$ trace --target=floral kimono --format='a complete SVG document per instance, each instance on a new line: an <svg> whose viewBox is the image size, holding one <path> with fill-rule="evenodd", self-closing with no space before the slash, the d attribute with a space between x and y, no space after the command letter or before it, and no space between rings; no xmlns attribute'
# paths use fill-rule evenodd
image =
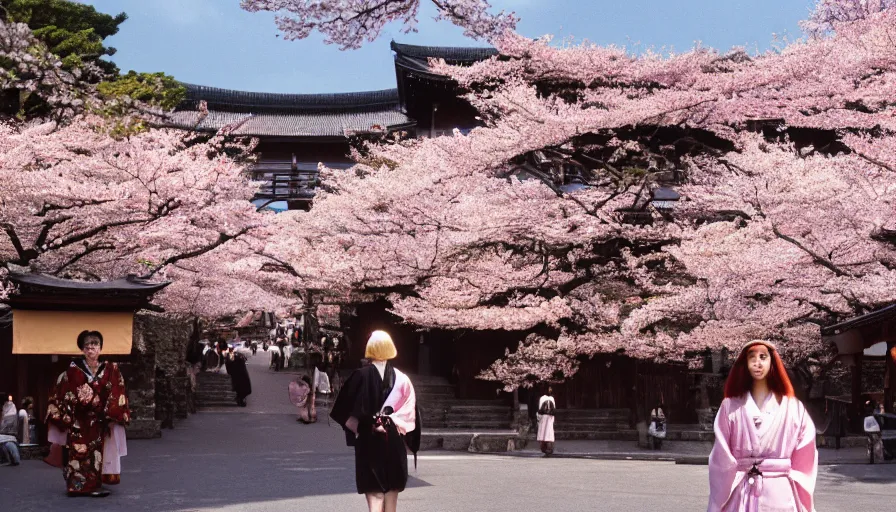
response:
<svg viewBox="0 0 896 512"><path fill-rule="evenodd" d="M741 512L775 511L780 512L814 512L813 494L817 475L817 456L815 427L802 403L794 398L782 397L780 403L771 394L762 410L755 402L749 392L742 397L725 399L719 409L715 422L715 444L709 459L710 495L708 511Z"/></svg>
<svg viewBox="0 0 896 512"><path fill-rule="evenodd" d="M64 450L68 453L62 470L69 493L87 493L98 490L102 485L102 473L113 474L120 469L117 458L126 453L123 427L129 423L130 415L125 384L117 364L110 362L101 362L95 375L90 370L84 359L76 359L60 377L57 383L55 395L48 406L47 421L60 432L68 432ZM104 465L104 455L109 459Z"/></svg>

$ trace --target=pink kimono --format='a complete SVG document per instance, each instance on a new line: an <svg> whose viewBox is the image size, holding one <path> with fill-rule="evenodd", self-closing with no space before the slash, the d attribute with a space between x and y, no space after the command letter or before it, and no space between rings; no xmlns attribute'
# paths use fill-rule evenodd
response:
<svg viewBox="0 0 896 512"><path fill-rule="evenodd" d="M813 494L817 475L817 456L815 427L802 403L794 398L783 397L779 404L771 394L762 413L749 392L741 398L725 398L719 409L715 422L715 444L709 459L710 494L707 512L757 512L761 511L784 512L814 512Z"/></svg>

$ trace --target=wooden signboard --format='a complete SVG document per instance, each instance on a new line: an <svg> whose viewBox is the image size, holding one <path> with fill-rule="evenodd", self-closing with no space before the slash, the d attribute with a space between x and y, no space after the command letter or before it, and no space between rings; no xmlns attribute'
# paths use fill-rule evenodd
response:
<svg viewBox="0 0 896 512"><path fill-rule="evenodd" d="M84 330L98 331L104 336L102 355L126 355L131 353L134 318L134 312L53 311L13 309L13 335L12 354L78 355L82 353L77 346L77 335Z"/></svg>

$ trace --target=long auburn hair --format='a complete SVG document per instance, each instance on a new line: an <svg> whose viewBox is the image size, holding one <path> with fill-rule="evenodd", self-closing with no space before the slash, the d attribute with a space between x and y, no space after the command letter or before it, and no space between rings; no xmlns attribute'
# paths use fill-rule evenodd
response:
<svg viewBox="0 0 896 512"><path fill-rule="evenodd" d="M724 387L724 398L731 398L741 397L752 389L753 379L747 367L748 350L758 345L767 346L771 361L770 368L767 377L768 387L779 399L784 396L791 397L795 396L794 390L782 361L776 350L772 347L764 343L756 343L747 346L741 352L730 371Z"/></svg>

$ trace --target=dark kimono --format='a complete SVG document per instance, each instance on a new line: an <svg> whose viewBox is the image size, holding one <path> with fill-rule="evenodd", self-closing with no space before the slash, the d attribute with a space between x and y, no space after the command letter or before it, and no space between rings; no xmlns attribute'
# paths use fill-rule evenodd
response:
<svg viewBox="0 0 896 512"><path fill-rule="evenodd" d="M251 382L246 363L246 358L241 354L234 354L233 358L225 358L225 366L227 373L231 376L232 389L236 394L238 402L241 402L252 393Z"/></svg>
<svg viewBox="0 0 896 512"><path fill-rule="evenodd" d="M413 388L408 378L387 363L383 378L373 364L354 371L344 384L332 408L330 416L345 429L347 445L355 448L356 485L358 493L383 493L391 491L403 491L408 480L407 444L415 454L419 447L420 421ZM358 437L346 425L350 417L358 418ZM378 425L385 429L385 433L375 431Z"/></svg>
<svg viewBox="0 0 896 512"><path fill-rule="evenodd" d="M73 361L68 369L60 376L55 392L48 406L47 421L63 431L68 431L68 440L64 449L66 453L63 475L67 482L67 490L72 493L86 493L98 490L101 486L102 480L104 442L114 422L125 427L129 423L130 415L127 395L123 378L116 363L101 362L94 376L83 358Z"/></svg>

